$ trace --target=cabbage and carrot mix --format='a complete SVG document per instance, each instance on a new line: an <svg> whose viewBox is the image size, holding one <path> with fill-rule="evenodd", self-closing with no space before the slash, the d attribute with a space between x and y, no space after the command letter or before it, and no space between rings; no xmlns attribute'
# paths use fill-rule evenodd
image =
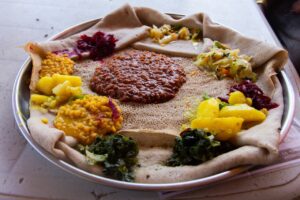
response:
<svg viewBox="0 0 300 200"><path fill-rule="evenodd" d="M214 72L214 73L219 80L223 78L228 77L232 78L237 81L246 80L250 80L254 82L256 81L256 74L252 71L252 67L250 61L252 57L245 55L239 55L240 51L239 49L231 49L227 46L215 40L209 52L199 54L194 64L199 67L202 67L210 71Z"/></svg>

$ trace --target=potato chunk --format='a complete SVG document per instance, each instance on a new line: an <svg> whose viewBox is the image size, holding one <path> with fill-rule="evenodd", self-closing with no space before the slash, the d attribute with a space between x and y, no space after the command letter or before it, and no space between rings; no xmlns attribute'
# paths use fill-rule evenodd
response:
<svg viewBox="0 0 300 200"><path fill-rule="evenodd" d="M219 113L219 102L214 98L210 98L206 100L201 102L198 107L197 110L197 117L209 117L211 118L218 117Z"/></svg>
<svg viewBox="0 0 300 200"><path fill-rule="evenodd" d="M54 74L52 77L56 85L63 83L66 81L69 81L72 87L77 87L82 85L81 77L77 76L66 75Z"/></svg>
<svg viewBox="0 0 300 200"><path fill-rule="evenodd" d="M244 120L243 118L236 117L216 118L212 118L204 117L202 118L198 118L192 121L191 124L191 128L198 128L206 130L213 133L218 140L223 141L227 140L234 136L241 130L242 124Z"/></svg>
<svg viewBox="0 0 300 200"><path fill-rule="evenodd" d="M236 104L238 105L227 106L221 109L220 113L219 114L220 117L232 117L232 116L244 118L245 122L261 122L265 120L266 116L263 112L256 109L247 105L248 104Z"/></svg>
<svg viewBox="0 0 300 200"><path fill-rule="evenodd" d="M57 86L53 88L53 92L55 95L58 102L62 102L67 101L70 97L74 96L78 96L82 94L81 89L80 87L72 87L70 81L66 81L62 83L57 85Z"/></svg>
<svg viewBox="0 0 300 200"><path fill-rule="evenodd" d="M228 103L233 105L236 104L242 104L246 103L246 99L245 95L242 92L238 91L234 91L236 92L231 92L229 95Z"/></svg>
<svg viewBox="0 0 300 200"><path fill-rule="evenodd" d="M32 94L31 97L31 103L38 105L42 105L43 103L47 102L49 97L44 95L34 94Z"/></svg>
<svg viewBox="0 0 300 200"><path fill-rule="evenodd" d="M60 84L62 84L66 81L70 82L67 84L71 87L80 87L82 84L81 77L78 76L64 75L55 74L51 77L43 77L38 81L37 86L37 90L42 93L50 96L51 95L53 94L53 89Z"/></svg>
<svg viewBox="0 0 300 200"><path fill-rule="evenodd" d="M50 95L52 94L52 90L55 86L56 85L52 77L43 77L38 81L37 85L37 89L38 91L44 93L42 94Z"/></svg>
<svg viewBox="0 0 300 200"><path fill-rule="evenodd" d="M245 103L249 105L250 107L252 104L252 99L250 98L246 98L246 97L243 93L239 91L234 91L236 92L231 92L229 95L228 103L233 105L238 104L245 104Z"/></svg>

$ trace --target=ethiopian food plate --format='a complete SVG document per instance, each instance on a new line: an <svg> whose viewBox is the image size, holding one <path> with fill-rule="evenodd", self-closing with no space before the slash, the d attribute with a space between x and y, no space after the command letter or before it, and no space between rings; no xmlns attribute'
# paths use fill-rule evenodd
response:
<svg viewBox="0 0 300 200"><path fill-rule="evenodd" d="M226 27L212 22L206 14L200 13L180 18L176 18L148 8L133 7L126 4L103 18L86 24L84 28L73 27L53 40L44 42L28 42L23 49L30 55L28 84L19 86L25 75L20 79L17 87L29 90L25 106L30 114L25 114L27 138L40 153L56 164L72 172L94 181L114 186L135 189L178 189L199 184L205 180L211 182L227 175L241 172L242 166L267 165L277 161L280 136L281 122L285 107L281 82L276 75L286 63L288 56L286 51L278 47L246 37Z"/></svg>

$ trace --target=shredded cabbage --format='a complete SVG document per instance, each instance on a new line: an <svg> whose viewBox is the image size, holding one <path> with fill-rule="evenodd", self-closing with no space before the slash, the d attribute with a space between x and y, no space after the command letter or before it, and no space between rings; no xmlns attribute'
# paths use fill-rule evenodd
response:
<svg viewBox="0 0 300 200"><path fill-rule="evenodd" d="M199 67L202 67L210 71L214 72L218 79L221 79L225 77L229 77L234 79L237 81L247 80L256 81L256 74L252 71L252 67L250 62L252 58L246 55L239 55L240 51L239 49L231 49L227 46L217 41L214 41L213 45L210 50L210 51L206 53L202 53L198 55L194 64Z"/></svg>

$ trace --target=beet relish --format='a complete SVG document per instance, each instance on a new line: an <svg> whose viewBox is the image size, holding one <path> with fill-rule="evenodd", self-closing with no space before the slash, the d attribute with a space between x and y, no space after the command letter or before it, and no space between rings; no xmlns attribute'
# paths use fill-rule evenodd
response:
<svg viewBox="0 0 300 200"><path fill-rule="evenodd" d="M279 105L276 103L271 102L271 99L267 96L265 96L263 92L257 85L253 83L249 80L245 80L239 84L231 86L230 88L230 92L238 91L242 92L245 96L252 99L252 106L257 109L259 110L265 108L268 110L278 107Z"/></svg>
<svg viewBox="0 0 300 200"><path fill-rule="evenodd" d="M89 57L94 60L99 60L112 54L115 48L117 40L113 35L104 33L99 31L95 33L92 37L90 37L86 35L81 35L79 40L77 42L77 50L81 53L85 52L89 52L90 53Z"/></svg>

